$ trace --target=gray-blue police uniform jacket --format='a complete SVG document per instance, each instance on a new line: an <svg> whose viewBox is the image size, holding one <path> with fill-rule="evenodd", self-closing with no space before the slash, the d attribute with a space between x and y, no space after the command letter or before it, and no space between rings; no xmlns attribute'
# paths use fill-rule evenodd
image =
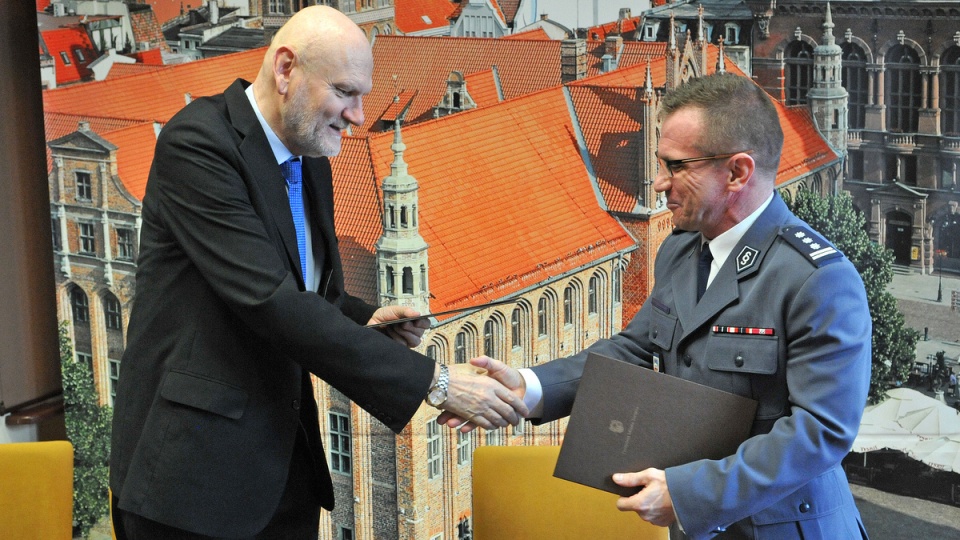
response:
<svg viewBox="0 0 960 540"><path fill-rule="evenodd" d="M862 279L850 261L790 212L780 197L776 195L725 261L699 304L696 299L696 271L700 234L678 231L663 242L655 264L655 287L639 312L621 333L592 345L588 350L651 368L654 353L665 373L758 400L759 405L750 438L732 455L720 460L702 460L666 469L667 484L679 521L688 537L709 538L725 528L730 536L753 538L860 538L862 524L840 464L856 437L868 390L871 366L871 320ZM532 368L543 385L543 417L534 422L550 421L569 415L587 352ZM747 329L766 329L763 333L735 333Z"/></svg>

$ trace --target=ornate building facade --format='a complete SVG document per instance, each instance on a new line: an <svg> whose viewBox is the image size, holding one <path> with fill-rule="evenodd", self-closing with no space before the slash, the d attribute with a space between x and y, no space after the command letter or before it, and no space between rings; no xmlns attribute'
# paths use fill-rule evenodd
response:
<svg viewBox="0 0 960 540"><path fill-rule="evenodd" d="M815 108L840 97L840 88L830 85L831 98L819 86L825 68L830 73L839 68L841 86L848 96L843 189L851 193L857 206L866 216L871 238L893 250L897 262L928 271L944 266L960 271L960 261L950 248L960 235L951 212L960 198L958 176L960 150L960 7L954 2L870 2L841 0L832 2L747 0L757 22L753 38L753 75L766 90L788 105L808 105ZM835 117L817 117L822 130L838 124ZM834 50L826 57L821 52L825 46ZM820 29L832 24L830 35Z"/></svg>

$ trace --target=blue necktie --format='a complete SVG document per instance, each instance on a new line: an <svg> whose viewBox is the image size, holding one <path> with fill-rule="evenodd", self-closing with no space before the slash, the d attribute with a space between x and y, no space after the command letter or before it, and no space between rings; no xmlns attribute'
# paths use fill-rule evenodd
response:
<svg viewBox="0 0 960 540"><path fill-rule="evenodd" d="M306 260L306 236L302 192L302 179L301 162L299 158L293 157L280 165L287 184L289 201L295 227L301 268L301 275L305 284L307 267Z"/></svg>
<svg viewBox="0 0 960 540"><path fill-rule="evenodd" d="M704 243L701 248L701 252L698 263L698 281L697 302L701 299L706 289L713 259L708 243Z"/></svg>

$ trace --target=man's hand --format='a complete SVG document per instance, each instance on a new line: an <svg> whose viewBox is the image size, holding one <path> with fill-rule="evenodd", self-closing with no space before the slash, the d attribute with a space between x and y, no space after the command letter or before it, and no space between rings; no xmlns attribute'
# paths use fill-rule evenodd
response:
<svg viewBox="0 0 960 540"><path fill-rule="evenodd" d="M667 527L677 520L663 470L652 468L639 472L614 474L612 478L616 484L626 487L642 487L638 493L630 497L620 497L617 502L617 508L621 511L634 511L644 520L656 526Z"/></svg>
<svg viewBox="0 0 960 540"><path fill-rule="evenodd" d="M447 400L439 407L444 410L437 422L454 427L462 426L461 431L468 432L478 426L487 429L494 429L508 425L517 425L521 419L528 414L527 408L515 391L501 383L485 366L490 364L473 359L470 364L457 364L450 366ZM493 366L501 376L502 363L487 359L501 366Z"/></svg>
<svg viewBox="0 0 960 540"><path fill-rule="evenodd" d="M388 325L377 329L389 337L408 347L413 348L419 345L424 331L430 327L430 322L428 318L424 318ZM420 316L419 312L411 307L399 306L386 306L378 309L373 315L367 324L374 324L388 322L394 320Z"/></svg>
<svg viewBox="0 0 960 540"><path fill-rule="evenodd" d="M516 397L523 409L514 408L522 417L526 417L528 412L522 401L526 389L524 379L517 370L500 361L484 356L470 359L470 364L476 368L475 373L484 374L499 383ZM444 406L445 411L438 417L437 422L465 433L470 432L478 426L487 429L492 429L475 421L469 416L464 416L453 411ZM520 420L510 421L510 425L516 425ZM495 425L491 428L501 427L501 425Z"/></svg>

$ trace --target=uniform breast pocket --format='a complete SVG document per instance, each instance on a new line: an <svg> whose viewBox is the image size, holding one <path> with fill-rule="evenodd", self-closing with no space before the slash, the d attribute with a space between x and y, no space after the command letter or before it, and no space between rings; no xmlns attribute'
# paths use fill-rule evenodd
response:
<svg viewBox="0 0 960 540"><path fill-rule="evenodd" d="M768 400L766 396L758 395L757 388L772 386L769 382L774 379L778 369L778 336L738 335L712 335L707 344L707 365L716 378L726 381L725 385L716 387L747 397L761 401L757 414L758 420L774 412L766 409L770 407L779 411L780 407L775 404L776 400ZM754 381L764 381L755 385Z"/></svg>
<svg viewBox="0 0 960 540"><path fill-rule="evenodd" d="M678 322L677 317L663 312L658 309L654 308L649 328L649 338L652 343L665 351L671 349Z"/></svg>

